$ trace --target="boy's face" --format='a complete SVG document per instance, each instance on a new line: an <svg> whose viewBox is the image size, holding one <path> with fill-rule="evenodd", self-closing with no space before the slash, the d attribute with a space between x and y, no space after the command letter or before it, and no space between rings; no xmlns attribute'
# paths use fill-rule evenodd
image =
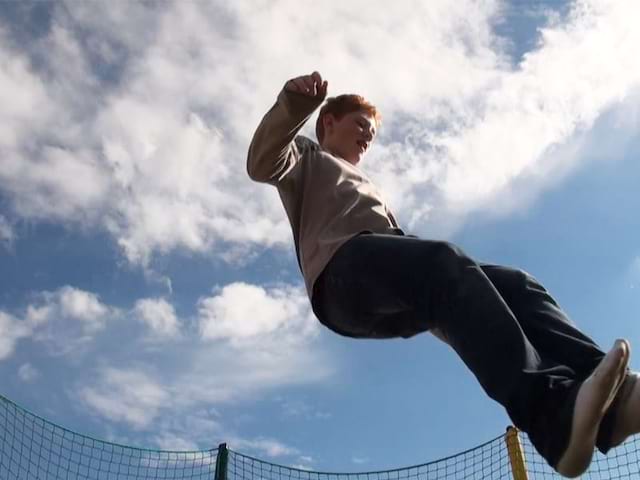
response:
<svg viewBox="0 0 640 480"><path fill-rule="evenodd" d="M325 132L322 147L331 153L342 158L352 164L357 165L369 149L377 132L374 117L366 111L358 111L344 115L340 120L336 120L333 114L325 114L323 118Z"/></svg>

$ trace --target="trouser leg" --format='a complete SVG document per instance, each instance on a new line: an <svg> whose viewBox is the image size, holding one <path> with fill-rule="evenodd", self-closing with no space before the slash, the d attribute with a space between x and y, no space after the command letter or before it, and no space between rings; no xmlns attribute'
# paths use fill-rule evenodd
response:
<svg viewBox="0 0 640 480"><path fill-rule="evenodd" d="M594 341L579 330L563 311L552 296L548 292L536 279L525 271L504 266L481 264L481 268L512 310L528 339L540 354L572 369L576 378L582 380L586 379L600 362L605 354Z"/></svg>
<svg viewBox="0 0 640 480"><path fill-rule="evenodd" d="M354 337L369 338L409 337L436 327L475 376L487 394L504 406L515 425L527 433L538 450L552 466L556 464L567 445L575 398L579 385L574 370L551 357L541 355L527 337L513 311L479 265L458 248L448 243L388 235L361 235L346 243L336 254L325 270L314 294L314 310L323 324L341 334Z"/></svg>
<svg viewBox="0 0 640 480"><path fill-rule="evenodd" d="M567 366L572 370L575 379L583 381L590 375L605 355L596 342L582 332L577 327L567 316L555 300L539 281L525 271L497 265L481 264L482 269L510 307L530 342L543 358L550 358L556 363ZM607 413L601 424L596 445L601 452L606 453L610 448L610 439L618 406L614 403Z"/></svg>

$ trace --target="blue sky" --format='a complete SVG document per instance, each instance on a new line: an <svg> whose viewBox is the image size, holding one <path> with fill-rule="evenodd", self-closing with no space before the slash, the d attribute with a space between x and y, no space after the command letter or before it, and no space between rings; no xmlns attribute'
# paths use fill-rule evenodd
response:
<svg viewBox="0 0 640 480"><path fill-rule="evenodd" d="M634 45L640 44L633 20L640 13L636 1L501 2L487 0L376 8L367 3L326 2L310 11L293 8L298 2L280 1L263 10L251 2L116 3L113 8L81 2L8 2L0 11L0 231L0 393L44 417L73 430L120 443L164 449L210 448L225 440L232 449L272 461L318 470L362 471L414 464L462 451L501 434L510 421L500 407L488 398L454 353L430 335L387 341L357 341L337 336L315 322L304 294L287 223L274 189L250 182L244 170L246 148L256 126L287 79L317 69L329 80L329 95L358 90L381 107L384 118L378 141L361 167L381 185L405 230L424 237L451 239L479 260L522 267L540 279L583 330L606 348L619 336L640 342L640 221L638 216L640 69ZM312 136L312 121L303 132Z"/></svg>

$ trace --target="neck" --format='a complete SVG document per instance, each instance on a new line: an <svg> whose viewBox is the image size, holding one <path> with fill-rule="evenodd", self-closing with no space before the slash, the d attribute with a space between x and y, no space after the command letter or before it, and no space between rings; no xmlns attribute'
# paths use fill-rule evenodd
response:
<svg viewBox="0 0 640 480"><path fill-rule="evenodd" d="M323 150L329 153L335 157L339 158L343 160L352 165L356 166L356 163L353 162L345 158L334 149L330 144L326 143L321 143L320 145Z"/></svg>

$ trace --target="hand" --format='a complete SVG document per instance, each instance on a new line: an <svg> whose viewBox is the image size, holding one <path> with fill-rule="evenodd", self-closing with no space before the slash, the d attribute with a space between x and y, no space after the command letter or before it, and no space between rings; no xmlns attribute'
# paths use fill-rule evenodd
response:
<svg viewBox="0 0 640 480"><path fill-rule="evenodd" d="M327 81L323 81L321 75L316 70L310 75L301 76L290 80L285 84L285 90L302 94L312 97L320 97L324 98L326 96L328 83Z"/></svg>

